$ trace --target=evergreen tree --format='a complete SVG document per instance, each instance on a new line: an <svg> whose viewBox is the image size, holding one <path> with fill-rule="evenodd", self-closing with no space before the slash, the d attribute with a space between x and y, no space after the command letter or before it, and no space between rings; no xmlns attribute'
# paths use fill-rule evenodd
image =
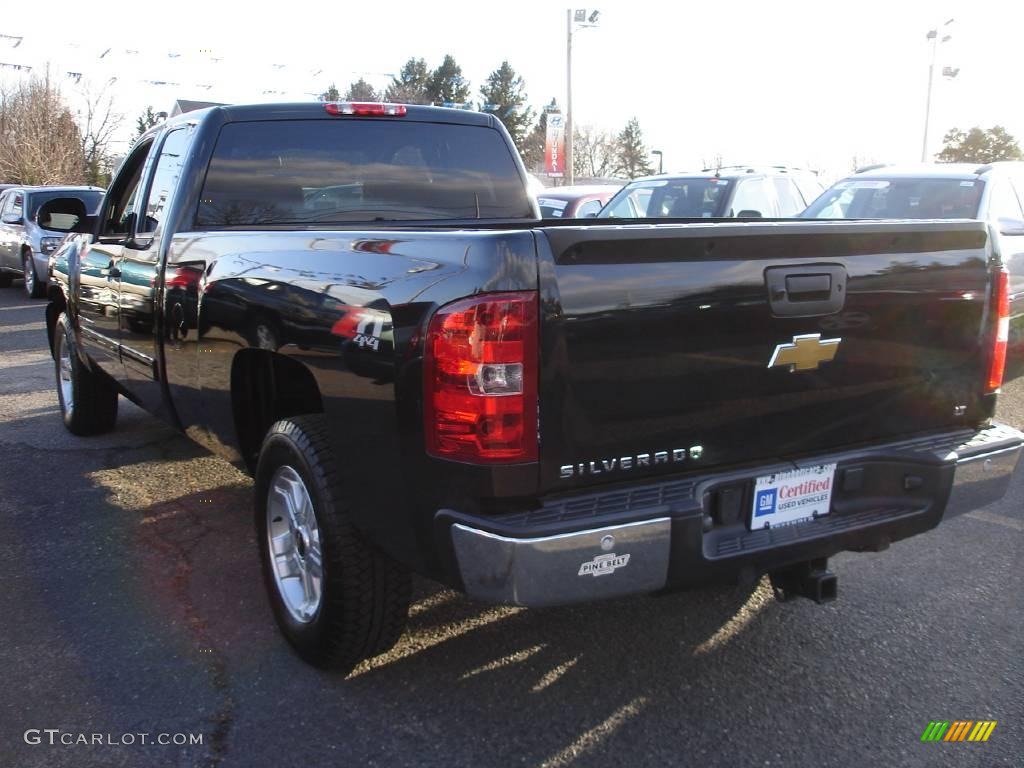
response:
<svg viewBox="0 0 1024 768"><path fill-rule="evenodd" d="M393 77L384 94L384 100L388 102L411 104L429 104L431 100L428 87L431 76L424 59L410 58L403 66L398 76Z"/></svg>
<svg viewBox="0 0 1024 768"><path fill-rule="evenodd" d="M642 131L638 121L634 116L616 138L615 161L615 173L631 179L641 176L653 174L654 170L650 162L649 152L643 141Z"/></svg>
<svg viewBox="0 0 1024 768"><path fill-rule="evenodd" d="M147 106L145 111L137 117L136 124L136 132L132 140L133 143L137 139L146 131L158 123L160 119L154 111L151 106Z"/></svg>
<svg viewBox="0 0 1024 768"><path fill-rule="evenodd" d="M446 55L443 61L430 75L427 85L427 91L430 101L439 105L448 102L461 104L467 101L470 95L470 84L462 75L462 70L451 55Z"/></svg>
<svg viewBox="0 0 1024 768"><path fill-rule="evenodd" d="M362 78L352 83L351 83L344 97L344 101L371 102L375 102L382 101L381 95L375 90L371 84Z"/></svg>
<svg viewBox="0 0 1024 768"><path fill-rule="evenodd" d="M510 134L517 148L523 151L533 118L533 110L525 105L527 98L524 82L506 60L487 77L486 84L479 90L483 101L482 110L493 114L501 120Z"/></svg>
<svg viewBox="0 0 1024 768"><path fill-rule="evenodd" d="M320 95L319 100L327 102L340 101L340 93L334 83L331 83L328 89Z"/></svg>

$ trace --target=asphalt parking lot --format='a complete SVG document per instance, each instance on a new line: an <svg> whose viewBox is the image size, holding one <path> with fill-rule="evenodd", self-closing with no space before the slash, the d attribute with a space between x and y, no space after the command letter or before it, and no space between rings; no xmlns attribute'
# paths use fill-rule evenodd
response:
<svg viewBox="0 0 1024 768"><path fill-rule="evenodd" d="M348 680L318 672L298 661L276 631L262 588L251 521L249 480L122 399L117 431L84 440L65 433L58 414L41 303L26 300L18 284L0 292L0 647L5 692L0 702L0 766L434 766L694 765L707 766L1022 766L1024 757L1024 466L1004 501L880 553L836 557L840 599L826 606L775 602L766 586L618 601L568 609L526 610L482 605L420 580L407 634L389 655L364 663ZM997 720L987 743L920 743L931 720ZM142 734L201 735L202 744L81 744L78 736ZM1004 396L1002 419L1024 426L1024 379L1018 379ZM44 729L61 729L52 746Z"/></svg>

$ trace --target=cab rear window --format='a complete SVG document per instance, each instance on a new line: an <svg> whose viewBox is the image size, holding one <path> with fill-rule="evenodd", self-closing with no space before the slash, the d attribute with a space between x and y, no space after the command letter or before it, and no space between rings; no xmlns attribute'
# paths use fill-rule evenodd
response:
<svg viewBox="0 0 1024 768"><path fill-rule="evenodd" d="M221 130L198 205L196 226L209 229L255 225L318 224L398 221L533 218L532 205L511 153L498 131L484 127L376 119L341 119L250 122L230 123Z"/></svg>

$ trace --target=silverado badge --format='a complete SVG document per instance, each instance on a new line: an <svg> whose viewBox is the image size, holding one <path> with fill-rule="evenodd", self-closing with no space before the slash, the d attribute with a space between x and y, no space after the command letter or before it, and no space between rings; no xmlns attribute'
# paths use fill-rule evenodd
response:
<svg viewBox="0 0 1024 768"><path fill-rule="evenodd" d="M794 335L792 342L777 345L767 367L788 367L789 372L808 371L817 369L821 363L833 360L842 338L826 339L822 340L820 334Z"/></svg>

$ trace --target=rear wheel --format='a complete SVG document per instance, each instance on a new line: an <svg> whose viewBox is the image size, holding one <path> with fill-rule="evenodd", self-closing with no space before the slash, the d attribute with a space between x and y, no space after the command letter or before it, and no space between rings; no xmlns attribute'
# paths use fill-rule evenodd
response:
<svg viewBox="0 0 1024 768"><path fill-rule="evenodd" d="M66 428L74 434L84 436L109 432L115 424L118 404L118 393L112 382L101 373L92 370L84 364L78 355L71 323L66 313L61 313L57 320L54 333L54 353L59 405Z"/></svg>
<svg viewBox="0 0 1024 768"><path fill-rule="evenodd" d="M23 251L23 271L25 290L26 294L31 298L40 298L44 296L45 292L45 283L41 283L37 277L32 254L28 251Z"/></svg>
<svg viewBox="0 0 1024 768"><path fill-rule="evenodd" d="M256 524L265 581L274 616L283 634L302 658L314 666L348 672L364 659L386 652L400 637L406 622L411 585L409 573L359 534L349 519L324 416L286 418L272 426L262 445L256 475Z"/></svg>

